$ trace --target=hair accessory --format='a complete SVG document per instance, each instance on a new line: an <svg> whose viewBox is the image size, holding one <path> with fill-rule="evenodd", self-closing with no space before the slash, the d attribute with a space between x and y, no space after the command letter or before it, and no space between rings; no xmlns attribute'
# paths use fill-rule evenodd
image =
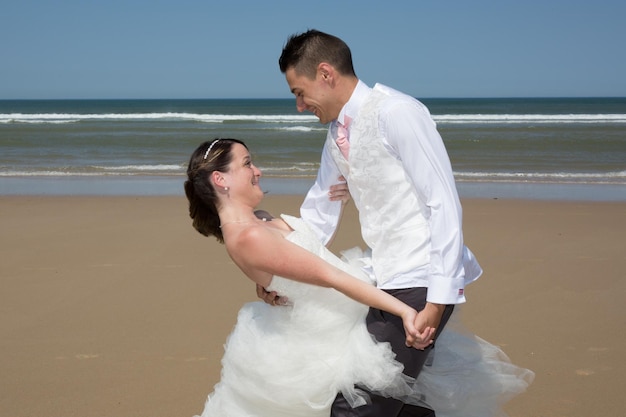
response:
<svg viewBox="0 0 626 417"><path fill-rule="evenodd" d="M220 139L215 139L209 146L207 150L204 155L204 158L202 159L206 160L212 148L216 143L220 141Z"/></svg>

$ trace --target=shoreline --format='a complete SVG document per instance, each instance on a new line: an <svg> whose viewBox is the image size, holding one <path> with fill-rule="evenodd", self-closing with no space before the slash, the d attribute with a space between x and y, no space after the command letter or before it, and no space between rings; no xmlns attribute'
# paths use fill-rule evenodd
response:
<svg viewBox="0 0 626 417"><path fill-rule="evenodd" d="M174 415L191 416L201 412L206 396L218 380L223 346L243 302L256 301L254 286L231 262L221 244L192 230L184 196L1 196L0 201L0 251L4 256L0 268L0 384L2 413L15 417L80 415L85 417L106 415L166 417ZM626 341L622 328L626 310L622 298L626 291L623 237L626 233L626 203L476 199L463 199L465 242L477 256L486 273L466 290L468 302L460 308L465 325L479 336L502 347L514 363L533 370L537 376L527 392L512 400L505 408L511 417L620 415L624 405L621 389L626 383L626 365L620 356ZM335 252L361 244L355 207L349 203L331 249ZM302 197L270 194L260 207L274 213L296 214Z"/></svg>
<svg viewBox="0 0 626 417"><path fill-rule="evenodd" d="M0 177L0 196L34 196L38 195L57 196L184 196L183 188L184 176L121 176L117 177L89 176L69 176L65 177ZM457 187L460 198L494 198L557 201L626 201L626 184L614 183L560 183L538 182L491 182L457 181ZM285 195L304 196L308 189L314 183L314 178L282 177L268 177L261 178L262 187L271 195Z"/></svg>

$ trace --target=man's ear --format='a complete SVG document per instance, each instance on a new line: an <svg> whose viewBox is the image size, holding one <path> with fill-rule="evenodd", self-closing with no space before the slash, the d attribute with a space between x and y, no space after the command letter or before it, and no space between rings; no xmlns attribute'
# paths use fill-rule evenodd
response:
<svg viewBox="0 0 626 417"><path fill-rule="evenodd" d="M317 71L319 79L328 84L331 85L334 83L334 78L336 74L334 67L328 63L322 62L317 66Z"/></svg>

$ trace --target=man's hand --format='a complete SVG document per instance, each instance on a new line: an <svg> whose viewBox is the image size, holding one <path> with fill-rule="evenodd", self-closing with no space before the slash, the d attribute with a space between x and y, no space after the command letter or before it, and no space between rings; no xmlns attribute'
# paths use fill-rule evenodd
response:
<svg viewBox="0 0 626 417"><path fill-rule="evenodd" d="M420 349L423 349L433 343L437 327L439 326L443 313L445 309L445 305L442 304L426 303L425 308L417 314L414 324L417 331L417 334L410 346Z"/></svg>
<svg viewBox="0 0 626 417"><path fill-rule="evenodd" d="M400 316L402 319L406 338L405 343L407 347L411 347L422 350L424 349L433 343L433 338L435 333L435 329L431 327L428 327L422 331L417 329L416 324L418 321L418 312L407 306L401 314Z"/></svg>
<svg viewBox="0 0 626 417"><path fill-rule="evenodd" d="M344 206L351 198L347 183L344 177L341 175L338 179L339 183L334 185L330 186L329 197L331 201L341 201Z"/></svg>
<svg viewBox="0 0 626 417"><path fill-rule="evenodd" d="M288 305L288 298L279 296L274 290L269 292L262 286L257 283L256 288L257 296L262 299L266 303L272 305Z"/></svg>

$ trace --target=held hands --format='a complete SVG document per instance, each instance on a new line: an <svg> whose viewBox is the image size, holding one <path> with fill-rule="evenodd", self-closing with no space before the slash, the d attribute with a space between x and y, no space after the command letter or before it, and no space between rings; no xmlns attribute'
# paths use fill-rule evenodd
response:
<svg viewBox="0 0 626 417"><path fill-rule="evenodd" d="M339 183L334 185L330 186L329 197L330 201L341 201L344 206L351 198L347 183L344 177L340 176L338 179Z"/></svg>
<svg viewBox="0 0 626 417"><path fill-rule="evenodd" d="M436 330L440 323L445 307L445 305L427 303L424 309L418 313L412 309L407 314L402 316L403 322L405 329L407 346L422 350L431 345L434 341Z"/></svg>
<svg viewBox="0 0 626 417"><path fill-rule="evenodd" d="M432 344L436 329L433 327L426 327L421 330L417 325L419 322L419 315L413 308L408 308L406 313L401 316L402 317L406 338L405 343L407 347L412 347L416 349L423 350Z"/></svg>

